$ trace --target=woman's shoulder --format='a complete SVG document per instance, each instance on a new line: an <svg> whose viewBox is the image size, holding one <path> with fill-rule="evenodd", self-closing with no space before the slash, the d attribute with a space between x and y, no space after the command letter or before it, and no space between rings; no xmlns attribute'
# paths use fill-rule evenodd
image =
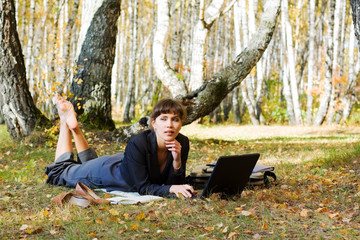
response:
<svg viewBox="0 0 360 240"><path fill-rule="evenodd" d="M148 137L151 135L152 131L150 130L146 130L144 131L143 131L133 136L130 140L132 142L143 141L147 141Z"/></svg>
<svg viewBox="0 0 360 240"><path fill-rule="evenodd" d="M155 143L152 143L155 141L156 143L156 140L152 140L151 133L151 131L150 130L146 130L142 132L137 134L132 137L131 138L127 144L126 148L129 152L129 149L132 150L136 149L142 151L147 151L148 148Z"/></svg>

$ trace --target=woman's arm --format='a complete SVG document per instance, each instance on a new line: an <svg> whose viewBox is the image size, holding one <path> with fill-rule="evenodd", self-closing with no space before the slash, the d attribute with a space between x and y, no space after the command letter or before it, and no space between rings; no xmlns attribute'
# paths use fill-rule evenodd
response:
<svg viewBox="0 0 360 240"><path fill-rule="evenodd" d="M136 191L143 195L149 194L154 195L165 196L169 195L169 190L170 186L162 185L160 181L156 182L150 182L150 174L154 174L154 172L150 173L149 171L155 171L158 166L154 164L154 161L151 161L152 156L147 152L146 141L141 141L144 139L137 139L137 141L130 141L127 146L125 152L127 168L128 173L127 174L129 179L131 183L135 187Z"/></svg>

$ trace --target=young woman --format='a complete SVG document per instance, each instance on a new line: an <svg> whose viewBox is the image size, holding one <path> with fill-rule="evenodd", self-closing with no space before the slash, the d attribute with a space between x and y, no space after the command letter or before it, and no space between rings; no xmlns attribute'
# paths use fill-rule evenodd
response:
<svg viewBox="0 0 360 240"><path fill-rule="evenodd" d="M191 197L196 193L190 185L184 184L186 164L189 150L189 141L187 137L179 133L186 115L184 108L179 102L171 99L162 99L155 105L151 115L151 130L147 130L131 138L126 147L125 152L109 156L98 157L93 148L90 148L80 129L73 106L70 102L63 99L60 95L56 95L55 100L60 120L60 132L55 157L55 163L48 166L45 172L48 176L47 183L55 185L63 185L74 188L79 181L92 188L105 188L110 191L115 190L162 196L181 195ZM72 137L74 138L75 145L77 152L77 161L74 160Z"/></svg>

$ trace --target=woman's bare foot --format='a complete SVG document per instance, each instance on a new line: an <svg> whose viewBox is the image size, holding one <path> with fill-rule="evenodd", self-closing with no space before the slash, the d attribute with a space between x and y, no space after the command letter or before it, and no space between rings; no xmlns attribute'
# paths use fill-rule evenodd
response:
<svg viewBox="0 0 360 240"><path fill-rule="evenodd" d="M68 126L70 130L75 130L78 126L78 122L76 118L76 113L75 113L73 105L68 101L67 101L64 99L58 94L56 94L54 98L54 101L56 105L58 112L59 118L60 116L60 121L65 121Z"/></svg>

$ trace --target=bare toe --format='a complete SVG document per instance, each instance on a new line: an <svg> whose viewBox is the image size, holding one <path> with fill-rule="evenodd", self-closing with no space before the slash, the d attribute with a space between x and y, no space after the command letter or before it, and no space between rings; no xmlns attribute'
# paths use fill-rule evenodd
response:
<svg viewBox="0 0 360 240"><path fill-rule="evenodd" d="M52 98L53 104L57 104L59 101L63 99L61 95L58 93L56 93L53 98L53 100Z"/></svg>

